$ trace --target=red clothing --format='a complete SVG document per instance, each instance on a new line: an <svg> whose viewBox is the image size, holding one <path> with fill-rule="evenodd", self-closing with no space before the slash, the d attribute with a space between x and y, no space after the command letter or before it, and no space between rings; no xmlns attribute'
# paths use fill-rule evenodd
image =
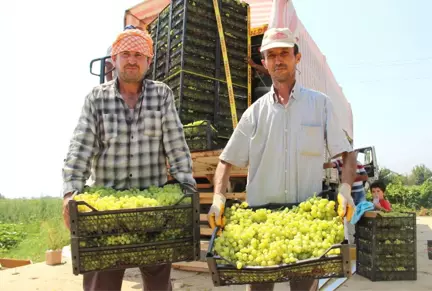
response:
<svg viewBox="0 0 432 291"><path fill-rule="evenodd" d="M391 211L391 205L388 200L382 199L383 200L379 200L379 202L380 206L387 210L387 211Z"/></svg>

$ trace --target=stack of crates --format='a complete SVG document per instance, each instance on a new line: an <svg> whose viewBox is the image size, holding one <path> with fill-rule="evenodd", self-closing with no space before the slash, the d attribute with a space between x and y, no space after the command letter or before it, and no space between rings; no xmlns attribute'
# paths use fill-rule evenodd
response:
<svg viewBox="0 0 432 291"><path fill-rule="evenodd" d="M379 214L375 217L363 217L356 225L357 263L357 273L373 281L417 280L416 235L416 213L389 213L387 214Z"/></svg>
<svg viewBox="0 0 432 291"><path fill-rule="evenodd" d="M261 55L260 48L262 44L262 40L264 35L264 33L267 29L267 25L256 29L252 32L251 37L251 57L253 61L257 64L261 64L262 57ZM256 91L256 88L261 87L271 87L272 83L271 77L267 75L260 73L256 73L252 79L252 91L254 93L252 97L252 103L264 95L262 91Z"/></svg>
<svg viewBox="0 0 432 291"><path fill-rule="evenodd" d="M213 1L173 0L148 27L149 32L154 40L154 49L155 53L153 63L148 72L147 78L164 82L173 90L178 111L183 124L201 120L208 120L216 127L219 136L229 137L233 130L225 73L221 51L221 47L213 4ZM247 4L237 0L219 0L219 6L226 43L236 104L237 114L239 119L248 106L248 67L245 60L248 55L249 21L249 8Z"/></svg>

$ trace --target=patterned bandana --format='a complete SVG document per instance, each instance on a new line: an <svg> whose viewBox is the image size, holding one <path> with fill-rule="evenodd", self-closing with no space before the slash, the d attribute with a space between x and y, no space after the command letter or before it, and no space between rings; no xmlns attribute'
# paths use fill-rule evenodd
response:
<svg viewBox="0 0 432 291"><path fill-rule="evenodd" d="M153 42L150 35L145 31L138 29L128 29L119 34L115 42L113 43L112 48L111 56L117 55L119 53L126 51L132 51L141 53L148 57L153 57Z"/></svg>

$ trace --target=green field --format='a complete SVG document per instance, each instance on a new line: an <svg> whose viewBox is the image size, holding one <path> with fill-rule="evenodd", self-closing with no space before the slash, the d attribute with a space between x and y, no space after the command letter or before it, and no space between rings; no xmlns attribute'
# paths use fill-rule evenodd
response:
<svg viewBox="0 0 432 291"><path fill-rule="evenodd" d="M47 198L29 199L0 199L0 258L7 258L29 259L35 262L40 262L45 260L45 251L49 249L60 248L70 243L69 233L63 223L62 210L62 200L59 198Z"/></svg>

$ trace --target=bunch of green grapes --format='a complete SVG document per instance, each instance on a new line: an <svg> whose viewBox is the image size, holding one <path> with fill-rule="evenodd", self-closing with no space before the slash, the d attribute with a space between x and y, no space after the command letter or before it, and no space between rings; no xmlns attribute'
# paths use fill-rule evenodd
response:
<svg viewBox="0 0 432 291"><path fill-rule="evenodd" d="M215 251L224 258L236 264L239 269L245 266L272 266L291 263L310 258L318 257L334 244L343 241L344 237L343 222L337 215L334 207L336 202L314 197L302 203L297 207L291 210L287 208L275 211L264 209L253 210L247 208L247 203L237 204L226 210L227 223L221 236L215 240ZM338 250L332 250L331 254L338 253Z"/></svg>
<svg viewBox="0 0 432 291"><path fill-rule="evenodd" d="M168 206L176 204L184 195L179 184L171 184L163 187L152 186L145 190L133 189L118 191L111 188L97 187L92 187L86 188L84 193L79 194L74 197L74 200L79 201L84 201L91 206L100 211L109 210L141 208L163 206ZM78 205L78 211L83 212L92 211L86 205ZM184 199L181 203L190 203L190 199Z"/></svg>
<svg viewBox="0 0 432 291"><path fill-rule="evenodd" d="M129 245L149 243L158 242L183 238L190 236L190 234L183 229L167 229L162 231L154 233L129 233L110 235L106 235L80 240L79 245L82 248L107 247L112 246L125 246Z"/></svg>

